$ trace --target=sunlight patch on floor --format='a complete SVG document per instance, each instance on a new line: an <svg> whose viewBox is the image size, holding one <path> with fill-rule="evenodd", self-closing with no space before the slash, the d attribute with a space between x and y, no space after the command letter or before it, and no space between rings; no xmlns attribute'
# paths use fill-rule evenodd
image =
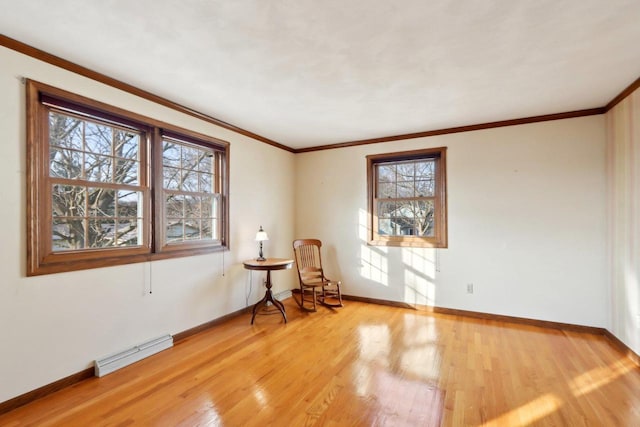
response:
<svg viewBox="0 0 640 427"><path fill-rule="evenodd" d="M261 408L266 408L269 404L267 397L265 395L264 391L262 387L254 386L252 392L253 395L256 401Z"/></svg>
<svg viewBox="0 0 640 427"><path fill-rule="evenodd" d="M389 354L391 350L391 338L389 329L387 325L363 325L358 328L359 341L358 343L359 357L353 372L353 381L358 396L365 397L369 395L372 387L373 374L378 367L387 368L389 364Z"/></svg>
<svg viewBox="0 0 640 427"><path fill-rule="evenodd" d="M216 408L214 403L210 400L202 401L202 407L197 411L196 411L199 415L197 419L197 424L204 426L222 426L223 424L222 419Z"/></svg>
<svg viewBox="0 0 640 427"><path fill-rule="evenodd" d="M430 381L434 381L439 378L442 359L437 343L438 339L438 334L434 319L429 317L411 315L407 314L403 320L404 328L402 338L402 349L395 349L401 353L400 360L400 365L403 372L409 373L420 379Z"/></svg>
<svg viewBox="0 0 640 427"><path fill-rule="evenodd" d="M629 372L632 368L629 363L622 363L619 361L610 365L593 369L580 375L572 380L569 384L569 386L574 396L578 397L587 394L613 381L619 377Z"/></svg>
<svg viewBox="0 0 640 427"><path fill-rule="evenodd" d="M490 421L481 425L486 427L501 426L524 426L532 424L557 410L562 407L563 401L554 394L549 393L541 396Z"/></svg>
<svg viewBox="0 0 640 427"><path fill-rule="evenodd" d="M388 365L388 358L391 350L390 333L389 329L387 325L368 325L366 326L362 326L358 329L359 335L359 341L358 346L360 354L360 359L368 362L375 361L384 366Z"/></svg>
<svg viewBox="0 0 640 427"><path fill-rule="evenodd" d="M442 391L432 385L419 381L410 381L405 378L394 375L388 372L378 371L375 378L375 398L378 414L378 425L409 426L430 426L440 425L444 406L444 397ZM414 403L417 399L421 402L417 409Z"/></svg>
<svg viewBox="0 0 640 427"><path fill-rule="evenodd" d="M413 346L418 344L433 343L438 342L439 336L436 321L433 317L423 316L417 316L413 314L405 314L403 317L403 345L408 346Z"/></svg>

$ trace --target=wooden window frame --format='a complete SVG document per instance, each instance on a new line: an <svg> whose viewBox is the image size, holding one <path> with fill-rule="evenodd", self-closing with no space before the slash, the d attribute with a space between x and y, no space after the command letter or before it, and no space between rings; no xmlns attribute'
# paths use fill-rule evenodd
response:
<svg viewBox="0 0 640 427"><path fill-rule="evenodd" d="M204 143L201 136L195 133L183 130L179 132L166 128L158 130L154 143L156 147L156 152L161 152L164 139L170 139L183 144L211 149L214 156L214 162L217 166L217 172L214 178L214 191L221 195L219 199L221 216L218 220L218 229L222 239L225 235L224 226L228 221L224 221L224 213L225 199L224 194L228 194L228 179L223 175L227 164L224 160L224 146L210 143ZM166 243L166 231L165 204L163 180L163 160L162 156L157 156L155 163L155 170L159 172L155 173L155 188L159 188L155 198L156 215L155 244L157 252L177 252L182 251L186 248L196 248L209 246L221 243L220 239L211 242L198 240Z"/></svg>
<svg viewBox="0 0 640 427"><path fill-rule="evenodd" d="M229 250L229 166L230 144L225 141L178 127L41 83L28 79L26 83L27 141L26 175L27 179L27 276L31 276L119 265ZM48 117L51 110L77 115L81 117L132 128L140 132L140 158L139 189L143 194L141 242L133 247L98 248L78 250L52 251L52 208L49 171L49 148ZM183 242L179 245L163 245L163 210L161 201L162 185L162 137L163 131L186 141L214 150L219 165L216 188L220 193L220 240L215 240Z"/></svg>
<svg viewBox="0 0 640 427"><path fill-rule="evenodd" d="M424 247L443 248L448 247L447 232L447 198L446 175L446 147L432 148L400 152L370 155L366 156L367 170L368 218L368 244L374 246ZM420 236L398 236L382 235L378 233L377 200L377 186L376 165L391 162L400 162L410 160L431 160L435 160L434 217L434 237Z"/></svg>

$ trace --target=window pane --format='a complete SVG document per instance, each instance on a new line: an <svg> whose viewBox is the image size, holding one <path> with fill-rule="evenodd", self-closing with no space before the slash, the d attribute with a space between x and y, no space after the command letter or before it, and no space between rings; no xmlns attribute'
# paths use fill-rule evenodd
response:
<svg viewBox="0 0 640 427"><path fill-rule="evenodd" d="M414 197L415 193L415 182L413 181L409 181L405 182L398 182L397 187L397 197L400 198L405 198Z"/></svg>
<svg viewBox="0 0 640 427"><path fill-rule="evenodd" d="M184 236L185 240L200 240L200 229L201 225L199 219L185 219Z"/></svg>
<svg viewBox="0 0 640 427"><path fill-rule="evenodd" d="M392 218L393 235L414 235L414 224L413 217L401 215L396 217Z"/></svg>
<svg viewBox="0 0 640 427"><path fill-rule="evenodd" d="M116 208L115 195L116 191L112 189L100 188L88 188L88 199L89 217L115 217Z"/></svg>
<svg viewBox="0 0 640 427"><path fill-rule="evenodd" d="M139 182L138 178L139 174L139 163L136 161L119 159L115 159L116 166L115 173L115 183L119 183L131 185L137 185Z"/></svg>
<svg viewBox="0 0 640 427"><path fill-rule="evenodd" d="M184 195L179 195L171 194L166 196L165 208L166 212L165 213L167 218L184 218Z"/></svg>
<svg viewBox="0 0 640 427"><path fill-rule="evenodd" d="M180 189L185 191L194 192L198 192L198 173L191 170L183 170L182 177L182 184Z"/></svg>
<svg viewBox="0 0 640 427"><path fill-rule="evenodd" d="M184 217L187 218L200 218L201 214L200 203L200 197L196 196L185 196L184 199L185 212Z"/></svg>
<svg viewBox="0 0 640 427"><path fill-rule="evenodd" d="M397 166L397 181L413 181L415 174L415 165L412 161L411 163L399 163Z"/></svg>
<svg viewBox="0 0 640 427"><path fill-rule="evenodd" d="M199 171L211 173L213 172L213 158L214 154L210 152L206 152L200 157L199 166Z"/></svg>
<svg viewBox="0 0 640 427"><path fill-rule="evenodd" d="M64 219L54 218L52 224L52 247L53 251L70 250L84 249L85 247L84 241L85 231L85 219Z"/></svg>
<svg viewBox="0 0 640 427"><path fill-rule="evenodd" d="M391 202L387 201L380 201L378 202L377 211L377 215L379 218L384 217L390 217L394 215L396 210L396 203L395 201Z"/></svg>
<svg viewBox="0 0 640 427"><path fill-rule="evenodd" d="M114 153L116 157L118 157L133 160L139 160L139 149L140 135L128 131L120 130L115 130L114 135L115 150Z"/></svg>
<svg viewBox="0 0 640 427"><path fill-rule="evenodd" d="M201 173L199 174L200 182L200 187L199 191L201 192L208 193L213 193L214 189L213 188L213 175L212 175L208 173Z"/></svg>
<svg viewBox="0 0 640 427"><path fill-rule="evenodd" d="M427 161L418 162L415 164L416 170L416 179L433 179L435 171L435 160L429 160Z"/></svg>
<svg viewBox="0 0 640 427"><path fill-rule="evenodd" d="M431 180L422 180L416 181L415 185L416 191L416 197L433 197L435 188L434 186L435 182L432 178Z"/></svg>
<svg viewBox="0 0 640 427"><path fill-rule="evenodd" d="M180 186L181 174L180 169L173 168L169 167L163 167L163 188L171 190L178 190Z"/></svg>
<svg viewBox="0 0 640 427"><path fill-rule="evenodd" d="M77 179L82 177L82 169L83 157L81 152L71 150L61 149L51 146L49 158L50 170L49 176L56 178Z"/></svg>
<svg viewBox="0 0 640 427"><path fill-rule="evenodd" d="M117 220L117 230L116 237L115 246L121 247L126 246L133 246L138 245L141 240L141 237L138 226L139 224L139 220L135 218L127 219L123 218Z"/></svg>
<svg viewBox="0 0 640 427"><path fill-rule="evenodd" d="M182 168L189 170L197 170L198 165L199 161L199 150L194 148L183 145L182 148Z"/></svg>
<svg viewBox="0 0 640 427"><path fill-rule="evenodd" d="M103 125L87 121L85 124L85 151L107 156L112 156L112 152L113 128Z"/></svg>
<svg viewBox="0 0 640 427"><path fill-rule="evenodd" d="M117 217L128 217L137 218L142 217L141 206L143 197L142 192L138 192L125 190L117 190Z"/></svg>
<svg viewBox="0 0 640 427"><path fill-rule="evenodd" d="M115 220L111 219L96 219L90 218L88 222L89 226L88 231L88 248L105 248L114 246L115 238Z"/></svg>
<svg viewBox="0 0 640 427"><path fill-rule="evenodd" d="M184 236L183 223L181 219L179 220L171 220L167 221L166 232L165 230L167 243L175 242L184 240Z"/></svg>
<svg viewBox="0 0 640 427"><path fill-rule="evenodd" d="M85 216L86 187L63 185L52 185L52 212L53 216L70 217L81 217Z"/></svg>
<svg viewBox="0 0 640 427"><path fill-rule="evenodd" d="M49 112L49 144L52 146L71 148L78 150L83 150L83 128L81 119L71 117L54 112Z"/></svg>
<svg viewBox="0 0 640 427"><path fill-rule="evenodd" d="M180 145L165 140L163 143L163 164L167 166L177 167L176 168L180 167L181 152Z"/></svg>
<svg viewBox="0 0 640 427"><path fill-rule="evenodd" d="M94 182L112 182L112 158L110 157L86 153L84 165L85 171L85 179Z"/></svg>
<svg viewBox="0 0 640 427"><path fill-rule="evenodd" d="M396 212L396 216L401 217L410 218L414 218L416 215L415 208L416 210L416 203L412 201L406 201L402 202L398 202Z"/></svg>
<svg viewBox="0 0 640 427"><path fill-rule="evenodd" d="M415 210L416 214L415 219L416 235L423 236L432 237L435 235L434 222L434 218L435 208L434 203L431 199L427 201L420 201L414 202L416 206Z"/></svg>
<svg viewBox="0 0 640 427"><path fill-rule="evenodd" d="M391 219L387 218L379 218L378 223L378 233L382 235L394 235L391 224Z"/></svg>
<svg viewBox="0 0 640 427"><path fill-rule="evenodd" d="M396 182L396 164L390 165L377 165L378 171L378 182Z"/></svg>
<svg viewBox="0 0 640 427"><path fill-rule="evenodd" d="M210 239L208 240L214 239L214 220L210 218L207 218L202 220L202 230L201 228L202 239Z"/></svg>
<svg viewBox="0 0 640 427"><path fill-rule="evenodd" d="M396 184L394 183L389 183L383 182L378 184L377 189L378 192L377 197L380 198L393 198L397 197L396 192Z"/></svg>
<svg viewBox="0 0 640 427"><path fill-rule="evenodd" d="M217 198L213 196L204 196L201 200L201 216L204 218L212 218L217 217L217 212L216 212L214 204L217 200Z"/></svg>

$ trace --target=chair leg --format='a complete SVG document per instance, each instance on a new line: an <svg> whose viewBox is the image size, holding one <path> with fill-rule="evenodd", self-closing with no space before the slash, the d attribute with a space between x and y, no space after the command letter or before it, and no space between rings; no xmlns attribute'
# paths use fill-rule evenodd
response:
<svg viewBox="0 0 640 427"><path fill-rule="evenodd" d="M340 281L334 282L329 281L327 284L329 285L333 284L335 286L335 290L327 290L323 285L322 294L322 298L321 303L328 307L343 307L340 287L341 283ZM330 303L326 301L327 295L331 299L337 299L339 303Z"/></svg>
<svg viewBox="0 0 640 427"><path fill-rule="evenodd" d="M317 300L316 292L316 288L314 287L310 289L300 286L300 300L297 299L294 294L294 299L301 309L305 310L303 311L313 312L317 311L316 298ZM312 304L311 308L306 305Z"/></svg>

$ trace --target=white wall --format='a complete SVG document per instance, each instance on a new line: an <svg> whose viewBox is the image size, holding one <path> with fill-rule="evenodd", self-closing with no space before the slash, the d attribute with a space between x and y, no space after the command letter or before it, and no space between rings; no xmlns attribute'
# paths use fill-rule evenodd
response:
<svg viewBox="0 0 640 427"><path fill-rule="evenodd" d="M358 296L599 327L608 327L608 297L606 252L605 117L601 115L408 140L299 154L296 163L296 238L317 237L324 241L328 272L343 281L344 293ZM367 246L366 155L439 146L447 146L449 248L438 250ZM475 294L466 294L467 283L474 283Z"/></svg>
<svg viewBox="0 0 640 427"><path fill-rule="evenodd" d="M265 253L269 256L292 256L290 247L293 236L294 155L90 80L0 47L0 183L0 222L3 226L0 250L0 402L4 401L90 367L93 360L163 334L180 332L245 307L263 296L261 275L244 270L240 261L257 256L257 246L253 240L259 225L263 225L272 239L266 244ZM226 140L231 143L230 186L231 250L222 257L221 253L122 266L26 278L25 103L25 89L20 77L26 77L179 126ZM293 288L295 275L292 270L274 273L275 292ZM250 276L253 280L253 293L247 296Z"/></svg>
<svg viewBox="0 0 640 427"><path fill-rule="evenodd" d="M640 258L640 199L639 195L640 187L640 88L607 113L607 120L609 207L609 236L611 271L611 297L612 305L611 332L639 355L640 353Z"/></svg>

